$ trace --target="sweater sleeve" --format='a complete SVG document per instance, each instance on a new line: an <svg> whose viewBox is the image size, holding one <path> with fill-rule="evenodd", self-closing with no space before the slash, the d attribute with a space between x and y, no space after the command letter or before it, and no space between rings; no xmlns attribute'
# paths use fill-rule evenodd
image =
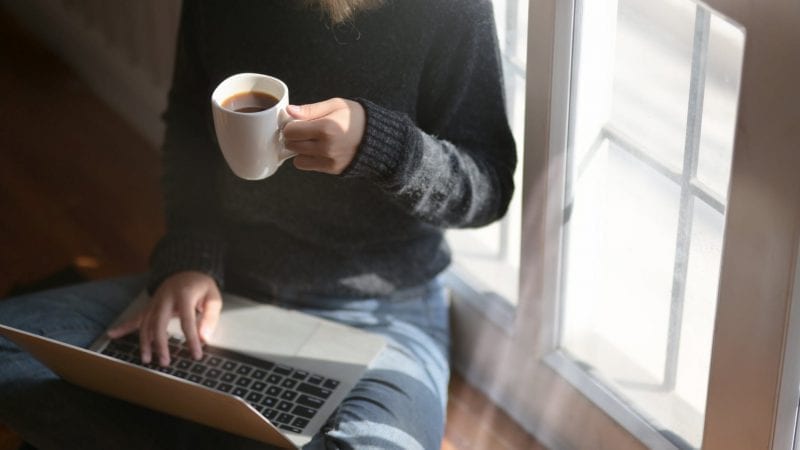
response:
<svg viewBox="0 0 800 450"><path fill-rule="evenodd" d="M406 115L385 108L366 99L357 99L366 110L367 124L357 155L342 176L369 178L410 214L430 224L441 227L472 227L485 225L503 216L513 193L513 175L516 164L516 151L505 110L501 65L491 2L480 0L472 2L457 2L462 6L468 3L472 6L446 14L426 61L426 66L420 86L416 122Z"/></svg>
<svg viewBox="0 0 800 450"><path fill-rule="evenodd" d="M167 232L157 245L151 257L151 273L148 288L152 293L163 280L172 274L185 270L195 270L211 275L222 289L223 282L223 263L225 247L216 197L215 174L221 158L213 142L210 131L209 83L198 50L199 33L194 32L200 16L196 10L198 2L187 0L183 6L177 42L174 73L166 111L163 116L166 124L166 130L162 153L162 174Z"/></svg>

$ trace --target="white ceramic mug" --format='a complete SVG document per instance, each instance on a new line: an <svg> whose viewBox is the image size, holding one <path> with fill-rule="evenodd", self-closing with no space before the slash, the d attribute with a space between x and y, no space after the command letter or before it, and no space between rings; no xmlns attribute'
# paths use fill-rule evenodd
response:
<svg viewBox="0 0 800 450"><path fill-rule="evenodd" d="M218 142L226 161L235 175L248 180L261 180L274 174L282 163L296 154L285 148L281 130L284 125L292 120L285 110L289 103L289 94L287 86L279 79L266 75L251 73L241 73L229 77L220 83L213 92L211 99L213 118ZM264 110L256 112L237 112L223 106L224 102L235 95L249 92L260 92L268 94L276 98L278 103Z"/></svg>

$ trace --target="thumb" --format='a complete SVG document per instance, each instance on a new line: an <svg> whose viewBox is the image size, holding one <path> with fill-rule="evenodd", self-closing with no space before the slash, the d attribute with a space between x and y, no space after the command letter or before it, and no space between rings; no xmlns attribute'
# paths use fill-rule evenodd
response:
<svg viewBox="0 0 800 450"><path fill-rule="evenodd" d="M139 329L141 322L141 314L136 314L135 316L123 322L108 330L107 331L107 335L112 339L116 339L123 336L127 335L136 330Z"/></svg>
<svg viewBox="0 0 800 450"><path fill-rule="evenodd" d="M323 117L340 108L345 105L344 100L342 99L335 98L316 103L301 105L290 105L287 107L287 111L293 118L301 120L311 120Z"/></svg>
<svg viewBox="0 0 800 450"><path fill-rule="evenodd" d="M205 344L212 336L218 322L222 306L222 299L218 296L209 296L204 302L200 316L198 326L199 335Z"/></svg>

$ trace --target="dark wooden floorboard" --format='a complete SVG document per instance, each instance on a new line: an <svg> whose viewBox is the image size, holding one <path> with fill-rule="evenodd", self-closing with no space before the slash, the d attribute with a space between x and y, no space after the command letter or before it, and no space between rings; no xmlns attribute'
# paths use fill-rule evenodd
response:
<svg viewBox="0 0 800 450"><path fill-rule="evenodd" d="M145 271L150 250L163 231L163 217L158 182L159 168L157 151L95 96L59 59L43 48L6 15L0 12L0 53L6 58L0 68L0 84L6 89L0 99L0 264L0 297L4 297L14 287L30 285L70 267L87 279L96 279ZM443 450L487 449L539 449L543 448L483 395L455 374L450 386L449 418ZM19 438L0 424L0 450L15 449L19 444Z"/></svg>

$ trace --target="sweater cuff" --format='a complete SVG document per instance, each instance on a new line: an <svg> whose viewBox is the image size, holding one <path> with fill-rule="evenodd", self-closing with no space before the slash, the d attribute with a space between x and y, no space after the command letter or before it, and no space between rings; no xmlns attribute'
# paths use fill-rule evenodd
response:
<svg viewBox="0 0 800 450"><path fill-rule="evenodd" d="M148 293L152 295L163 281L173 274L183 271L196 271L204 273L212 277L216 282L219 289L223 290L224 278L224 242L219 239L196 235L178 236L168 234L157 245L151 257L151 269L147 287Z"/></svg>
<svg viewBox="0 0 800 450"><path fill-rule="evenodd" d="M356 155L346 170L342 173L342 177L357 177L384 180L392 176L402 161L403 150L406 146L411 126L410 120L406 116L384 108L362 98L353 99L360 103L364 109L366 117L366 123L364 133Z"/></svg>

